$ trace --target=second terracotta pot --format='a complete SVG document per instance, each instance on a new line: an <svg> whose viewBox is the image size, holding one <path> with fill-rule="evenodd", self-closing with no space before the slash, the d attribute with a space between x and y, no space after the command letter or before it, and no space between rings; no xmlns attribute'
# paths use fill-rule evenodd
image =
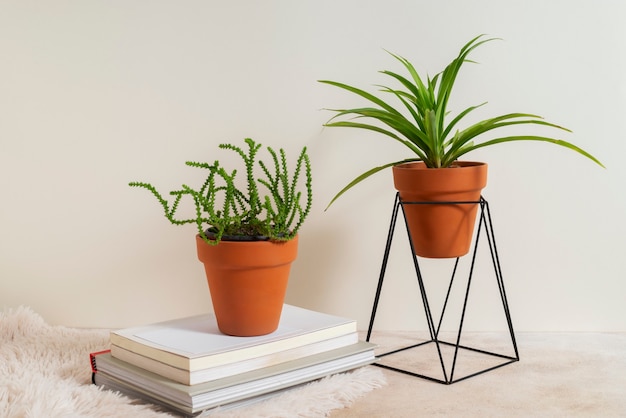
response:
<svg viewBox="0 0 626 418"><path fill-rule="evenodd" d="M453 258L462 256L468 253L472 241L478 204L403 204L407 222L416 255L431 258ZM424 163L418 162L398 165L393 167L394 184L399 193L402 202L440 202L479 201L482 189L487 185L487 164L478 162L458 162L456 167L444 168L427 168Z"/></svg>
<svg viewBox="0 0 626 418"><path fill-rule="evenodd" d="M237 336L254 336L268 334L277 329L282 311L291 265L297 255L298 237L286 242L256 241L223 241L214 246L207 244L200 236L196 235L198 258L204 265L214 310L220 331L225 334Z"/></svg>

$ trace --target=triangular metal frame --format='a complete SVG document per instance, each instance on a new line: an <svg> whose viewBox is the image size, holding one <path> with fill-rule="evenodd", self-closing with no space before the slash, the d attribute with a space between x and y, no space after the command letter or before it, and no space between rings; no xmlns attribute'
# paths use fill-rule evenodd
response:
<svg viewBox="0 0 626 418"><path fill-rule="evenodd" d="M418 372L386 365L377 362L373 365L413 376L448 385L476 376L512 363L519 361L519 355L504 285L488 202L481 196L479 201L419 202L402 202L398 193L396 195L383 260L369 324L366 341L370 342L390 253L399 210L401 207L407 230L414 264L431 340L424 341L377 355L378 359L429 344L435 344L438 356L442 367L443 379L428 376ZM458 204L479 205L480 210L478 225L471 256L471 262L458 330L455 342L448 342L440 339L439 334L448 303L459 261L459 257L456 260L439 320L436 326L432 314L419 264L408 229L404 206L413 204ZM514 352L513 356L496 353L466 346L461 344L461 339L475 264L477 251L481 233L486 234L500 296ZM502 363L456 378L454 374L459 350L465 350L501 359ZM454 355L452 364L448 374L442 353L442 346L454 347Z"/></svg>

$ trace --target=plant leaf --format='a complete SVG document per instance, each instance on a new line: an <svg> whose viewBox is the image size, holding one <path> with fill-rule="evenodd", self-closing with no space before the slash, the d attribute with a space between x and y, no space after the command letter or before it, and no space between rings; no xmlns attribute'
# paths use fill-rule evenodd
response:
<svg viewBox="0 0 626 418"><path fill-rule="evenodd" d="M378 173L378 172L395 165L409 162L420 161L420 159L416 158L412 158L385 164L381 166L375 167L365 172L358 176L336 194L329 203L326 208L325 211L342 195L351 188L355 185L361 182L374 174Z"/></svg>
<svg viewBox="0 0 626 418"><path fill-rule="evenodd" d="M575 145L567 141L547 137L539 136L509 136L507 137L497 138L478 144L476 144L464 151L461 155L476 149L501 143L517 141L537 141L550 143L568 148L590 159L600 166L606 168L598 159L586 151Z"/></svg>

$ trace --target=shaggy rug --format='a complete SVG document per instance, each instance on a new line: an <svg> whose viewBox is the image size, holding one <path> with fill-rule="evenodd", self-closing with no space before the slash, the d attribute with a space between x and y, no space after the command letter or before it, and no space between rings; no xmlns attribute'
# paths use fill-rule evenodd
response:
<svg viewBox="0 0 626 418"><path fill-rule="evenodd" d="M114 417L155 418L177 416L156 407L101 388L91 384L91 371L89 363L89 353L109 348L109 334L108 330L87 330L48 325L40 316L26 306L0 312L0 416L7 418L36 417L57 418L77 417L86 418ZM326 417L333 410L345 407L366 393L385 384L385 376L379 369L369 366L346 373L334 375L291 390L259 403L233 410L213 411L208 416L215 418L254 417Z"/></svg>

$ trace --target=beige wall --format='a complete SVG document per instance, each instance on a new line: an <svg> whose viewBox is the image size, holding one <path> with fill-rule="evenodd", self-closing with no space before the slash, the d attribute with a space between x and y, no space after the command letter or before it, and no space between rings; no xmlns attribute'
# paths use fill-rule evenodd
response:
<svg viewBox="0 0 626 418"><path fill-rule="evenodd" d="M376 70L397 68L382 48L404 55L424 71L435 73L473 36L483 32L505 39L482 48L473 56L482 64L466 68L459 81L454 109L489 100L480 117L512 111L531 111L574 130L566 138L597 155L609 169L603 170L574 153L541 144L511 144L473 154L471 158L490 162L490 180L484 196L490 201L513 320L518 330L626 331L624 250L626 246L624 181L626 93L626 3L619 1L394 1L59 1L0 1L0 307L30 306L52 323L85 327L122 327L211 310L202 267L195 258L194 229L170 227L149 195L125 186L130 180L149 180L166 189L192 180L194 172L184 168L184 160L213 160L217 144L252 137L265 144L295 150L308 145L313 160L316 190L314 212L301 234L301 246L288 293L288 302L359 319L362 329L367 326L393 200L390 171L349 193L326 212L325 205L344 183L372 165L403 156L403 149L375 136L356 131L321 128L331 114L320 109L361 103L315 80L326 78L367 86L383 81ZM424 327L404 233L396 235L377 327L392 329ZM492 312L489 283L476 282L472 329L498 328L499 307ZM435 300L449 273L442 263L425 263ZM479 264L479 272L490 275L489 264Z"/></svg>

